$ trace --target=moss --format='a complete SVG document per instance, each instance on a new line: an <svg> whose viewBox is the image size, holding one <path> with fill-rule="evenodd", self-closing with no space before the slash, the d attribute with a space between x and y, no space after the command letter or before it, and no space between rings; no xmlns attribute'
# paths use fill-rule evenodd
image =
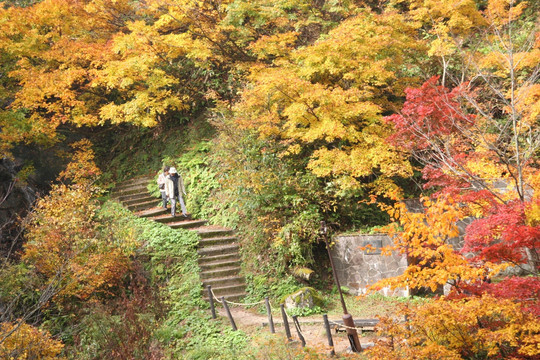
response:
<svg viewBox="0 0 540 360"><path fill-rule="evenodd" d="M311 287L304 287L292 293L281 298L280 304L281 303L285 303L285 300L289 297L296 294L301 293L305 293L310 295L313 299L313 306L317 306L321 307L324 306L324 301L322 297L317 290ZM300 296L296 296L294 300L296 304L299 304L301 297Z"/></svg>
<svg viewBox="0 0 540 360"><path fill-rule="evenodd" d="M310 280L314 273L314 271L308 268L304 267L297 267L292 270L293 277L294 276L308 281Z"/></svg>

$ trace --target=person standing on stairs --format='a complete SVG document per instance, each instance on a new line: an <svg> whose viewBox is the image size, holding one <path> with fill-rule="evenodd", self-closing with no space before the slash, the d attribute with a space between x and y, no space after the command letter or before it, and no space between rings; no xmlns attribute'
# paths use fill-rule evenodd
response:
<svg viewBox="0 0 540 360"><path fill-rule="evenodd" d="M163 172L159 174L157 181L158 186L161 193L161 195L163 203L163 208L166 209L167 207L168 198L167 193L165 188L166 180L166 179L169 174L169 166L164 166L163 171Z"/></svg>
<svg viewBox="0 0 540 360"><path fill-rule="evenodd" d="M169 170L169 174L166 179L165 187L166 191L168 197L171 202L171 214L174 218L176 211L176 199L178 199L180 203L183 217L187 217L187 212L185 204L182 195L186 195L185 189L182 177L177 173L176 167L171 167Z"/></svg>

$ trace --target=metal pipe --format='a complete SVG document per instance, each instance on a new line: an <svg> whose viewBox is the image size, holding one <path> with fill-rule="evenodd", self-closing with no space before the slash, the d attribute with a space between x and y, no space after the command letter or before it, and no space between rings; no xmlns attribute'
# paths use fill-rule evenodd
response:
<svg viewBox="0 0 540 360"><path fill-rule="evenodd" d="M339 280L331 254L327 236L328 227L324 221L321 221L321 232L323 236L329 257L335 282L339 293L342 307L344 312L343 319L345 325L351 348L353 352L361 352L362 350L359 340L358 336L352 316L348 313L341 288Z"/></svg>
<svg viewBox="0 0 540 360"><path fill-rule="evenodd" d="M340 284L332 257L331 255L330 248L327 237L327 227L325 221L321 221L321 232L323 235L326 247L329 257L332 270L334 279L340 296L340 299L344 314L348 314L347 308L345 303Z"/></svg>
<svg viewBox="0 0 540 360"><path fill-rule="evenodd" d="M343 318L344 325L346 326L346 330L349 341L351 345L351 348L353 352L361 352L362 348L360 343L354 321L351 315L349 314L344 314L342 318Z"/></svg>

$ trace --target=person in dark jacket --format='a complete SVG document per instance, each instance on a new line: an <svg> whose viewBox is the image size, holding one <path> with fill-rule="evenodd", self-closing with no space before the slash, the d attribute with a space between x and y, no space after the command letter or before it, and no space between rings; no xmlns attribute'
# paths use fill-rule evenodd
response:
<svg viewBox="0 0 540 360"><path fill-rule="evenodd" d="M187 212L183 197L186 193L183 180L181 176L177 172L176 167L171 167L169 170L169 174L166 178L165 187L166 193L171 203L171 215L174 217L176 213L176 198L180 203L183 217L187 217Z"/></svg>

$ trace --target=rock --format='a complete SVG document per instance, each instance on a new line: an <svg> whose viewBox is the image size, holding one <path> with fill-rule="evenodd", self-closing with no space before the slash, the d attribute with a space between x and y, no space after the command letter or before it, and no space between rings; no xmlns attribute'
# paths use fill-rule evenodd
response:
<svg viewBox="0 0 540 360"><path fill-rule="evenodd" d="M312 308L315 306L322 306L323 302L321 297L319 293L314 289L310 287L305 287L292 294L286 296L284 303L285 303L285 308L289 309L294 308Z"/></svg>
<svg viewBox="0 0 540 360"><path fill-rule="evenodd" d="M292 270L293 277L294 275L295 277L303 280L310 281L314 274L314 271L308 268L304 267L297 267Z"/></svg>

